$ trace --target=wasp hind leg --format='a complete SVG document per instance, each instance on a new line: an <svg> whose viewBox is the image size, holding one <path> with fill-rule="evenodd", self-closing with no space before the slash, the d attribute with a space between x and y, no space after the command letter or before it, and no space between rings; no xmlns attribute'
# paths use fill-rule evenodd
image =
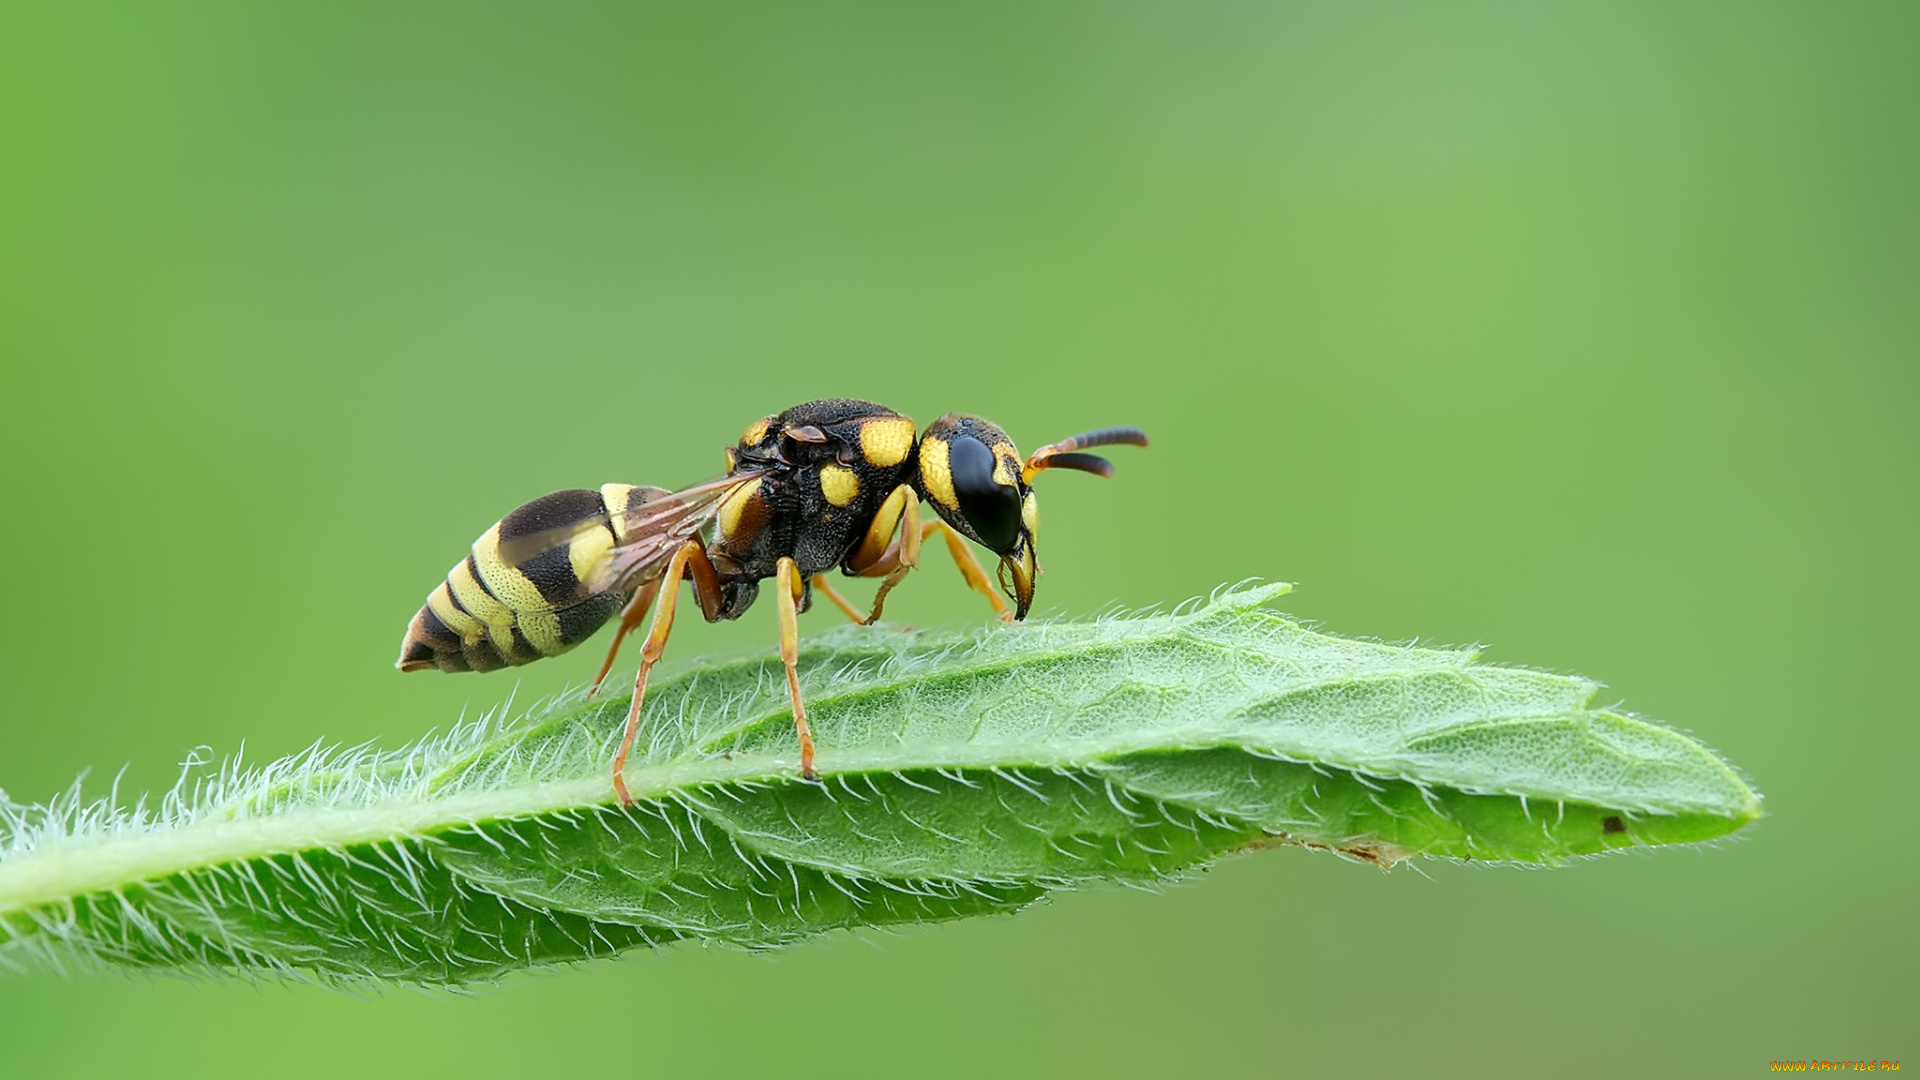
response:
<svg viewBox="0 0 1920 1080"><path fill-rule="evenodd" d="M622 610L619 626L596 676L586 695L590 698L596 696L613 665L624 640L646 617L660 588L660 582L656 580L643 586L635 592Z"/></svg>
<svg viewBox="0 0 1920 1080"><path fill-rule="evenodd" d="M813 767L814 745L806 715L797 676L798 630L797 622L798 604L805 582L792 558L782 556L777 565L777 600L780 634L780 653L785 669L791 697L792 711L801 751L801 776L809 781L819 779Z"/></svg>
<svg viewBox="0 0 1920 1080"><path fill-rule="evenodd" d="M634 803L623 777L627 760L636 737L650 669L660 659L672 629L679 584L691 572L697 601L710 619L719 611L722 603L717 576L701 542L695 538L681 546L674 554L665 573L657 583L659 603L642 652L622 741L612 767L614 789L623 807ZM636 605L629 603L628 608L632 612ZM623 635L627 619L623 616ZM635 614L633 620L636 624L640 616Z"/></svg>

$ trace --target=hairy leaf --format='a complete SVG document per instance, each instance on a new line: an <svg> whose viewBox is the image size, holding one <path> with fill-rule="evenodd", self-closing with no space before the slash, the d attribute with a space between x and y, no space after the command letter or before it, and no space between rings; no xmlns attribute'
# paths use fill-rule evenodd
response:
<svg viewBox="0 0 1920 1080"><path fill-rule="evenodd" d="M1233 851L1287 842L1325 848L1384 865L1413 856L1547 865L1618 848L1704 841L1731 833L1760 814L1759 797L1714 753L1674 730L1588 704L1597 685L1579 678L1479 664L1472 652L1396 647L1323 635L1259 606L1285 586L1225 590L1206 605L1168 615L1008 627L967 634L848 628L815 636L800 658L822 782L802 783L781 665L772 655L688 667L654 681L628 783L638 803L621 809L606 774L627 701L563 699L514 722L482 721L400 751L311 752L248 771L233 763L171 793L156 812L67 797L43 808L0 802L0 959L103 962L175 969L452 984L689 937L766 948L835 928L928 922L1020 908L1050 891L1092 881L1161 882Z"/></svg>

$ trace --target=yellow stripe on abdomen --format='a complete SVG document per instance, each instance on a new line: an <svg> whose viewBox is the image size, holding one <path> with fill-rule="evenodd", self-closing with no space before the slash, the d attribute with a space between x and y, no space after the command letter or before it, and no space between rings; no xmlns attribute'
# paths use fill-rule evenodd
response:
<svg viewBox="0 0 1920 1080"><path fill-rule="evenodd" d="M571 648L563 640L558 616L552 612L522 612L517 614L517 624L524 638L543 656L556 656Z"/></svg>
<svg viewBox="0 0 1920 1080"><path fill-rule="evenodd" d="M473 574L471 564L464 560L450 573L448 583L454 598L460 606L484 624L487 637L497 652L509 661L520 659L525 650L518 648L514 639L516 620L515 613L487 590Z"/></svg>
<svg viewBox="0 0 1920 1080"><path fill-rule="evenodd" d="M510 613L551 610L552 606L533 582L517 568L504 562L499 551L499 528L498 523L477 539L472 548L473 563L478 569L481 580L492 597ZM599 536L608 537L604 529L595 529Z"/></svg>
<svg viewBox="0 0 1920 1080"><path fill-rule="evenodd" d="M496 628L510 628L514 621L514 611L490 593L473 574L469 563L464 560L449 572L448 585L454 598L463 609L489 629Z"/></svg>
<svg viewBox="0 0 1920 1080"><path fill-rule="evenodd" d="M537 498L515 510L476 539L467 558L454 566L410 623L397 666L410 671L434 666L446 671L485 671L564 653L599 629L623 604L625 597L607 587L613 551L627 536L645 505L669 493L661 488L608 483L598 490L569 489ZM539 546L509 562L501 546L530 538Z"/></svg>
<svg viewBox="0 0 1920 1080"><path fill-rule="evenodd" d="M467 641L478 640L486 635L486 626L454 603L451 597L448 582L444 581L429 596L427 606L446 626ZM458 566L463 570L465 566L464 559Z"/></svg>
<svg viewBox="0 0 1920 1080"><path fill-rule="evenodd" d="M493 603L487 616L489 635L502 653L518 661L528 645L541 656L560 655L570 647L564 642L559 617L554 613L555 607L525 573L500 558L497 524L474 543L472 563L480 571L480 580ZM594 525L569 542L569 553L576 569L579 565L578 548L598 552L601 562L613 546L610 531ZM512 630L517 627L524 643L513 642ZM576 573L582 582L590 579Z"/></svg>
<svg viewBox="0 0 1920 1080"><path fill-rule="evenodd" d="M607 529L596 528L575 537L568 545L568 560L574 576L590 592L602 591L611 562L610 557L614 547L614 539Z"/></svg>

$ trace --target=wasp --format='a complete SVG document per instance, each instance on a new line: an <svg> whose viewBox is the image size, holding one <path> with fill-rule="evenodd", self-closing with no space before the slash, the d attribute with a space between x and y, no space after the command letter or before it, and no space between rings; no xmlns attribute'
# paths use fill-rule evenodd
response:
<svg viewBox="0 0 1920 1080"><path fill-rule="evenodd" d="M1134 427L1103 428L1044 446L1024 460L1003 430L978 416L946 413L917 435L914 420L869 401L833 399L805 403L753 422L726 452L726 475L679 490L619 484L554 492L520 506L483 533L431 594L407 627L397 666L400 670L489 671L567 652L619 613L618 628L589 693L598 692L624 640L653 611L612 776L621 803L631 803L623 772L636 735L650 669L661 657L672 629L679 586L688 579L705 620L737 619L754 603L762 580L774 580L780 641L801 755L801 776L815 780L814 747L797 678L798 614L807 611L817 590L858 624L878 621L889 591L920 563L923 544L939 532L968 586L986 596L1004 622L1027 616L1040 570L1035 548L1040 516L1031 483L1041 471L1061 467L1110 477L1111 462L1082 451L1104 445L1148 445L1145 433ZM846 576L881 579L870 609L863 614L824 575L837 565ZM997 593L968 540L999 556ZM922 504L930 504L938 519L922 522Z"/></svg>

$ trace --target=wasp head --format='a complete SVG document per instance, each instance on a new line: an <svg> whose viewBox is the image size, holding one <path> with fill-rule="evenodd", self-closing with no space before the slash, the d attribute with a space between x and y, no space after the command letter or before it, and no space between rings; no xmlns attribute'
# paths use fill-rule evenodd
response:
<svg viewBox="0 0 1920 1080"><path fill-rule="evenodd" d="M1038 520L1037 501L1023 474L1023 461L1011 440L999 427L979 417L949 413L931 424L921 437L918 458L921 487L938 515L958 532L1001 556L999 575L1002 588L1016 604L1015 618L1023 619L1030 609L1038 567L1035 549Z"/></svg>

